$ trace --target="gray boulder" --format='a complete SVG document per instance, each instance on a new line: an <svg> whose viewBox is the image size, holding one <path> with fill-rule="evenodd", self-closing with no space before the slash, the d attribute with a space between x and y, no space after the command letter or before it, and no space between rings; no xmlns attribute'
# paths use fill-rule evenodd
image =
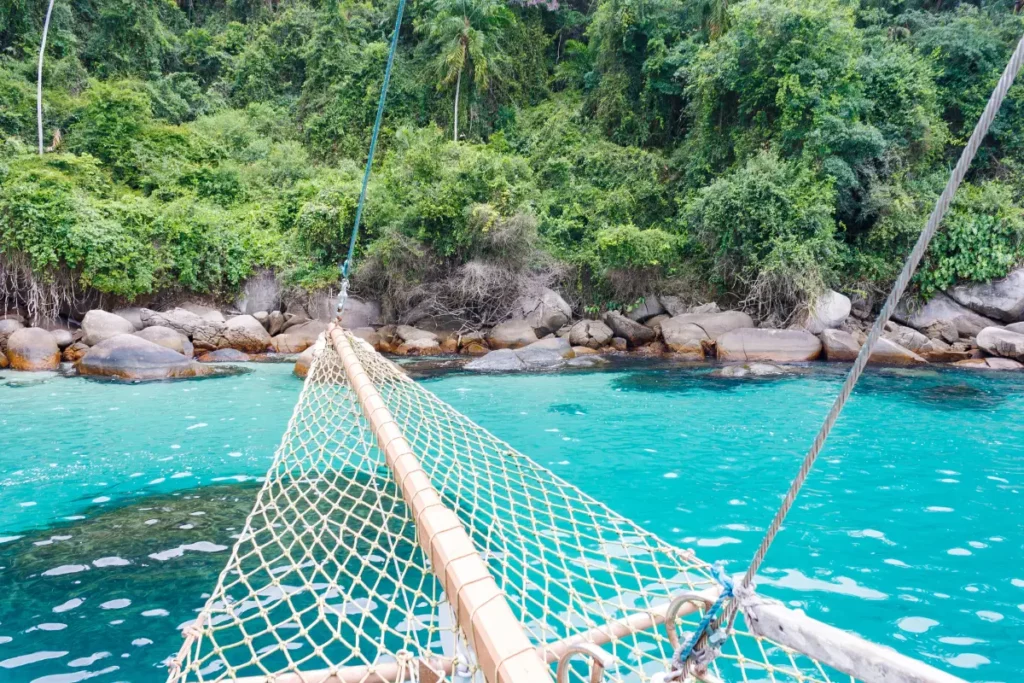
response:
<svg viewBox="0 0 1024 683"><path fill-rule="evenodd" d="M666 344L673 352L696 358L704 358L703 348L704 342L715 342L722 335L734 329L752 328L755 324L750 316L739 311L726 311L718 313L689 313L676 316L661 323L661 333Z"/></svg>
<svg viewBox="0 0 1024 683"><path fill-rule="evenodd" d="M300 353L314 344L319 336L326 331L327 324L321 321L307 321L297 326L289 328L284 333L271 338L271 349L278 353Z"/></svg>
<svg viewBox="0 0 1024 683"><path fill-rule="evenodd" d="M264 327L252 315L240 315L232 318L227 321L221 334L222 340L216 348L231 348L251 354L266 352L270 346L272 338Z"/></svg>
<svg viewBox="0 0 1024 683"><path fill-rule="evenodd" d="M515 351L518 358L523 362L525 369L550 369L562 366L565 362L566 358L558 351L548 348L536 348L533 344Z"/></svg>
<svg viewBox="0 0 1024 683"><path fill-rule="evenodd" d="M15 370L28 371L52 371L59 368L61 355L56 343L51 334L44 329L32 327L15 330L8 338L6 353L10 367Z"/></svg>
<svg viewBox="0 0 1024 683"><path fill-rule="evenodd" d="M284 324L284 316L279 310L273 310L268 315L268 332L272 337L278 334L282 331Z"/></svg>
<svg viewBox="0 0 1024 683"><path fill-rule="evenodd" d="M533 324L525 320L517 319L503 322L493 327L488 334L488 344L494 349L520 348L538 340Z"/></svg>
<svg viewBox="0 0 1024 683"><path fill-rule="evenodd" d="M193 303L184 303L179 307L197 315L203 319L215 323L222 323L226 322L224 315L217 309L205 305Z"/></svg>
<svg viewBox="0 0 1024 683"><path fill-rule="evenodd" d="M236 349L226 348L207 352L201 355L197 360L204 363L241 362L247 362L252 360L250 355Z"/></svg>
<svg viewBox="0 0 1024 683"><path fill-rule="evenodd" d="M930 339L925 335L912 328L894 323L890 321L885 327L882 337L910 350L918 353L929 345Z"/></svg>
<svg viewBox="0 0 1024 683"><path fill-rule="evenodd" d="M375 348L381 343L381 335L371 327L362 327L351 330L351 334L356 337L362 339Z"/></svg>
<svg viewBox="0 0 1024 683"><path fill-rule="evenodd" d="M213 349L217 348L216 343L224 324L206 320L194 313L182 308L176 308L161 313L143 307L140 312L140 317L143 327L160 326L172 329L190 338L195 342L197 347Z"/></svg>
<svg viewBox="0 0 1024 683"><path fill-rule="evenodd" d="M1010 331L1019 333L1024 334L1024 322L1017 323L1013 323L1006 326L1005 329Z"/></svg>
<svg viewBox="0 0 1024 683"><path fill-rule="evenodd" d="M482 372L517 371L525 369L526 365L519 357L514 350L506 348L493 351L470 362L465 365L465 369L473 371Z"/></svg>
<svg viewBox="0 0 1024 683"><path fill-rule="evenodd" d="M127 307L117 309L111 312L115 315L117 315L131 322L136 331L143 329L143 325L141 319L141 307Z"/></svg>
<svg viewBox="0 0 1024 683"><path fill-rule="evenodd" d="M842 330L834 329L826 329L820 335L824 356L827 361L840 361L849 362L854 360L858 354L862 344L850 333Z"/></svg>
<svg viewBox="0 0 1024 683"><path fill-rule="evenodd" d="M601 321L595 320L581 320L571 327L568 337L571 346L581 346L596 349L606 346L614 335L610 327Z"/></svg>
<svg viewBox="0 0 1024 683"><path fill-rule="evenodd" d="M56 343L59 349L63 350L75 342L75 333L68 329L62 328L56 328L48 330Z"/></svg>
<svg viewBox="0 0 1024 683"><path fill-rule="evenodd" d="M556 331L568 322L572 315L572 310L568 303L556 292L547 288L543 288L536 292L519 298L515 303L513 309L513 318L525 320L532 328L539 337Z"/></svg>
<svg viewBox="0 0 1024 683"><path fill-rule="evenodd" d="M868 362L887 365L898 365L902 366L911 365L926 364L927 360L918 354L888 339L883 337L878 339L871 352Z"/></svg>
<svg viewBox="0 0 1024 683"><path fill-rule="evenodd" d="M18 320L10 318L6 319L0 319L0 351L6 351L8 338L15 331L24 328L24 324Z"/></svg>
<svg viewBox="0 0 1024 683"><path fill-rule="evenodd" d="M77 363L78 373L84 376L115 378L124 380L139 381L199 377L212 374L214 369L191 360L179 353L133 334L122 334L107 339L92 347Z"/></svg>
<svg viewBox="0 0 1024 683"><path fill-rule="evenodd" d="M959 285L950 289L949 294L956 302L986 317L1006 322L1017 322L1024 316L1024 268L1019 268L1008 274L1005 278L984 283L974 283Z"/></svg>
<svg viewBox="0 0 1024 683"><path fill-rule="evenodd" d="M257 273L248 278L243 285L241 293L235 303L237 310L244 314L252 314L259 311L269 311L278 310L281 304L282 288L280 283L272 271L265 270Z"/></svg>
<svg viewBox="0 0 1024 683"><path fill-rule="evenodd" d="M566 359L573 357L575 354L568 339L555 337L541 340L517 350L517 354L525 361L527 354L541 350L555 353L560 357Z"/></svg>
<svg viewBox="0 0 1024 683"><path fill-rule="evenodd" d="M714 314L722 311L716 302L702 304L693 306L687 309L684 313L693 314Z"/></svg>
<svg viewBox="0 0 1024 683"><path fill-rule="evenodd" d="M680 315L689 312L688 307L680 297L672 295L661 295L658 298L666 314L673 316Z"/></svg>
<svg viewBox="0 0 1024 683"><path fill-rule="evenodd" d="M657 297L653 294L644 295L643 301L629 310L625 315L631 320L642 323L655 316L663 314L665 310Z"/></svg>
<svg viewBox="0 0 1024 683"><path fill-rule="evenodd" d="M259 311L250 314L269 332L269 313L266 311Z"/></svg>
<svg viewBox="0 0 1024 683"><path fill-rule="evenodd" d="M822 343L816 336L804 330L789 329L785 330L754 328L740 328L728 331L718 337L716 344L717 358L722 361L740 361L797 362L814 360L821 354Z"/></svg>
<svg viewBox="0 0 1024 683"><path fill-rule="evenodd" d="M407 325L398 325L395 330L395 334L405 343L422 340L429 340L434 345L439 345L439 338L435 333L431 332Z"/></svg>
<svg viewBox="0 0 1024 683"><path fill-rule="evenodd" d="M892 316L894 320L919 330L925 330L940 322L948 322L955 327L960 337L975 337L984 327L997 326L995 322L968 309L944 294L938 293L924 305L918 305L905 300L900 302Z"/></svg>
<svg viewBox="0 0 1024 683"><path fill-rule="evenodd" d="M991 355L1018 360L1024 360L1024 334L1000 327L988 327L979 332L976 340L979 347Z"/></svg>
<svg viewBox="0 0 1024 683"><path fill-rule="evenodd" d="M634 348L655 340L657 335L652 329L640 323L630 319L616 311L609 311L603 315L603 321L612 331L614 336L624 339Z"/></svg>
<svg viewBox="0 0 1024 683"><path fill-rule="evenodd" d="M834 291L828 290L822 294L811 304L798 322L798 326L802 327L812 334L819 334L826 329L838 328L847 318L851 311L851 300L844 295Z"/></svg>
<svg viewBox="0 0 1024 683"><path fill-rule="evenodd" d="M350 296L342 313L341 322L342 327L349 330L358 328L374 326L380 324L381 308L378 302ZM320 320L330 321L336 318L336 300L335 298L335 310L328 316L318 316Z"/></svg>
<svg viewBox="0 0 1024 683"><path fill-rule="evenodd" d="M132 322L118 315L97 309L87 311L82 322L82 328L84 333L83 342L90 346L96 345L104 340L120 334L131 334L135 332L135 328Z"/></svg>
<svg viewBox="0 0 1024 683"><path fill-rule="evenodd" d="M191 358L194 352L193 345L187 337L176 331L168 327L156 326L152 326L135 333L138 337L165 347L183 355L187 358Z"/></svg>

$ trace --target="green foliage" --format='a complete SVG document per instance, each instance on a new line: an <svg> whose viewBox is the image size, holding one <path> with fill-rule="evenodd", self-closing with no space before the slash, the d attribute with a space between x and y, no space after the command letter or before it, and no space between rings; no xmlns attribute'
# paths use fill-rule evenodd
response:
<svg viewBox="0 0 1024 683"><path fill-rule="evenodd" d="M919 280L921 292L926 298L962 281L984 281L1003 277L1024 258L1024 209L1014 202L1014 192L1008 184L990 180L980 185L968 184L961 188L942 226L929 248Z"/></svg>
<svg viewBox="0 0 1024 683"><path fill-rule="evenodd" d="M764 316L784 319L803 301L816 294L833 278L839 250L833 217L834 191L830 182L819 179L813 172L793 162L786 162L769 153L761 153L742 167L724 176L700 191L687 206L684 215L688 227L704 247L711 272L722 286L744 298Z"/></svg>
<svg viewBox="0 0 1024 683"><path fill-rule="evenodd" d="M783 320L824 285L882 292L896 275L1024 26L1009 5L880 0L854 5L836 0L693 0L598 0L590 5L486 0L431 0L410 5L403 25L359 244L357 280L400 311L432 282L485 295L467 263L505 269L508 296L524 272L575 283L583 305L619 305L660 288L713 290L767 319ZM66 281L125 299L170 288L228 296L255 267L273 267L291 284L311 288L334 285L352 224L395 13L391 0L330 0L170 2L163 0L80 0L55 5L44 70L45 157L36 159L35 62L44 13L43 3L13 0L0 5L0 247L6 258L27 259L39 278ZM1014 87L915 283L926 296L959 281L1000 276L1021 261L1020 179L1024 177L1024 85ZM452 272L469 278L452 286Z"/></svg>

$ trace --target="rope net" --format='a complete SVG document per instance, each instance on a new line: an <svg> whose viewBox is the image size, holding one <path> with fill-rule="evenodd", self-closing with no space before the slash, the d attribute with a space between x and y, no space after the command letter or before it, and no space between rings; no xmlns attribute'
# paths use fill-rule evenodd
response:
<svg viewBox="0 0 1024 683"><path fill-rule="evenodd" d="M418 538L415 523L350 383L337 348L321 337L299 401L253 509L211 596L195 621L185 628L185 644L171 663L170 681L213 681L254 677L258 680L320 681L336 673L341 681L415 680L412 658L451 662L452 680L495 683L490 672L481 670L469 643L478 641L459 625ZM350 346L444 503L458 517L532 644L553 671L568 638L596 642L617 660L606 670L605 681L645 682L666 671L674 649L663 624L665 607L679 592L716 591L709 567L689 551L674 547L611 510L481 428L412 381L400 369L357 338L341 334L340 344ZM710 671L723 681L822 682L852 680L806 657L747 632L741 619ZM590 661L579 657L569 666L569 681L589 681ZM701 615L693 612L679 621L682 630L694 628ZM642 625L640 629L614 629L615 621Z"/></svg>

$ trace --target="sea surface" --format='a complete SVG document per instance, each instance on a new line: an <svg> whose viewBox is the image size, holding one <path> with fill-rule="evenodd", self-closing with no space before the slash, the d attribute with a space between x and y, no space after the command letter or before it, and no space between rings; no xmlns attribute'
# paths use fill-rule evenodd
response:
<svg viewBox="0 0 1024 683"><path fill-rule="evenodd" d="M165 677L164 660L181 646L180 628L201 608L248 513L302 387L289 365L253 364L248 375L172 383L120 384L0 371L0 681L148 681ZM853 631L972 681L1020 681L1024 670L1024 375L931 370L871 370L863 379L768 556L758 589L839 627ZM420 375L426 387L486 428L609 506L706 560L724 560L729 572L741 572L748 561L840 386L843 368L815 367L776 379L718 379L705 368L634 362L599 371L487 376L450 371Z"/></svg>

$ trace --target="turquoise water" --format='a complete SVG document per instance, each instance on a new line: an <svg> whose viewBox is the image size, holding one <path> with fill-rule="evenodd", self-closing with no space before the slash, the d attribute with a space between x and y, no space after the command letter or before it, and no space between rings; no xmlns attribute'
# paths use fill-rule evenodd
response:
<svg viewBox="0 0 1024 683"><path fill-rule="evenodd" d="M18 387L25 375L0 374L0 680L63 683L93 678L99 681L148 680L164 674L161 662L181 644L177 630L203 603L247 512L301 387L286 365L257 365L245 376L168 384L119 385L56 377ZM1023 426L1024 376L935 372L874 371L865 377L768 557L760 589L829 622L927 660L970 681L1017 681L1024 670L1024 581ZM592 495L668 539L738 572L744 568L842 379L837 370L818 370L775 380L737 381L711 378L706 371L648 364L597 372L495 376L450 373L423 381L441 398Z"/></svg>

